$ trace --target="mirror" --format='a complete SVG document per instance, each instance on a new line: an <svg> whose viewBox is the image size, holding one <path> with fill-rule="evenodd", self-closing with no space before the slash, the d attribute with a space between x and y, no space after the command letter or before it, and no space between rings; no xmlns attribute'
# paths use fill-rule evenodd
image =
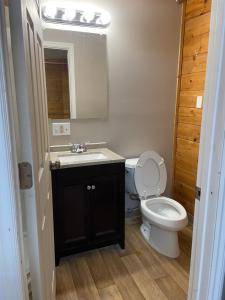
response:
<svg viewBox="0 0 225 300"><path fill-rule="evenodd" d="M44 34L44 49L48 106L48 114L50 119L86 119L95 118L102 119L107 117L108 103L108 77L107 64L106 41L106 36L91 33L66 31L51 29L45 29Z"/></svg>

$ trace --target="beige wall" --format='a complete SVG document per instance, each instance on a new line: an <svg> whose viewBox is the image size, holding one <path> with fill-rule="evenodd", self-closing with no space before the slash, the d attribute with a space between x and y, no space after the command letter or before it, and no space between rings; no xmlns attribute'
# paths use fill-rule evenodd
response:
<svg viewBox="0 0 225 300"><path fill-rule="evenodd" d="M167 192L171 186L173 139L173 128L176 92L176 73L178 58L180 24L181 6L177 4L175 0L94 0L88 1L108 10L112 17L112 21L107 38L108 65L109 71L109 116L107 120L78 120L71 121L71 127L72 133L70 137L50 137L51 144L62 144L71 142L94 141L107 141L111 149L126 157L136 156L148 149L155 150L165 158L168 174L168 181Z"/></svg>

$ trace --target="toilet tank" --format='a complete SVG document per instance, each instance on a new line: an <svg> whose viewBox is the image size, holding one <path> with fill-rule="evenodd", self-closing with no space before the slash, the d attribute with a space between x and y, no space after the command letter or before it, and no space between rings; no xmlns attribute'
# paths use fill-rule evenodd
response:
<svg viewBox="0 0 225 300"><path fill-rule="evenodd" d="M131 159L127 159L125 163L126 172L125 173L125 186L126 192L130 194L134 194L136 195L138 194L136 189L135 182L134 178L135 168L139 159L140 158L133 158Z"/></svg>

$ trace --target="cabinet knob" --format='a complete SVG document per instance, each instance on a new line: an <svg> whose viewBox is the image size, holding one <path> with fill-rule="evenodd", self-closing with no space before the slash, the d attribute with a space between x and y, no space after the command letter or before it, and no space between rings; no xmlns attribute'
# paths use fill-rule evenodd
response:
<svg viewBox="0 0 225 300"><path fill-rule="evenodd" d="M92 189L93 188L89 185L88 184L87 189L88 191Z"/></svg>
<svg viewBox="0 0 225 300"><path fill-rule="evenodd" d="M96 188L96 186L94 185L92 185L92 190L95 190Z"/></svg>

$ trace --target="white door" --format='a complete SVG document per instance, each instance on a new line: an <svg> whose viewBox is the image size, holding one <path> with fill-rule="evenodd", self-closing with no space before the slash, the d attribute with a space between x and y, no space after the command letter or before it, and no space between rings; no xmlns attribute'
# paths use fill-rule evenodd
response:
<svg viewBox="0 0 225 300"><path fill-rule="evenodd" d="M49 165L48 121L47 116L47 107L43 51L42 42L42 33L40 17L39 1L33 0L10 0L9 7L13 53L13 57L16 87L18 116L19 120L20 142L19 157L21 161L29 162L32 166L33 184L32 188L21 191L22 204L23 208L24 226L27 236L28 243L29 263L31 278L32 295L34 300L50 300L55 298L55 274L52 207L51 184Z"/></svg>

